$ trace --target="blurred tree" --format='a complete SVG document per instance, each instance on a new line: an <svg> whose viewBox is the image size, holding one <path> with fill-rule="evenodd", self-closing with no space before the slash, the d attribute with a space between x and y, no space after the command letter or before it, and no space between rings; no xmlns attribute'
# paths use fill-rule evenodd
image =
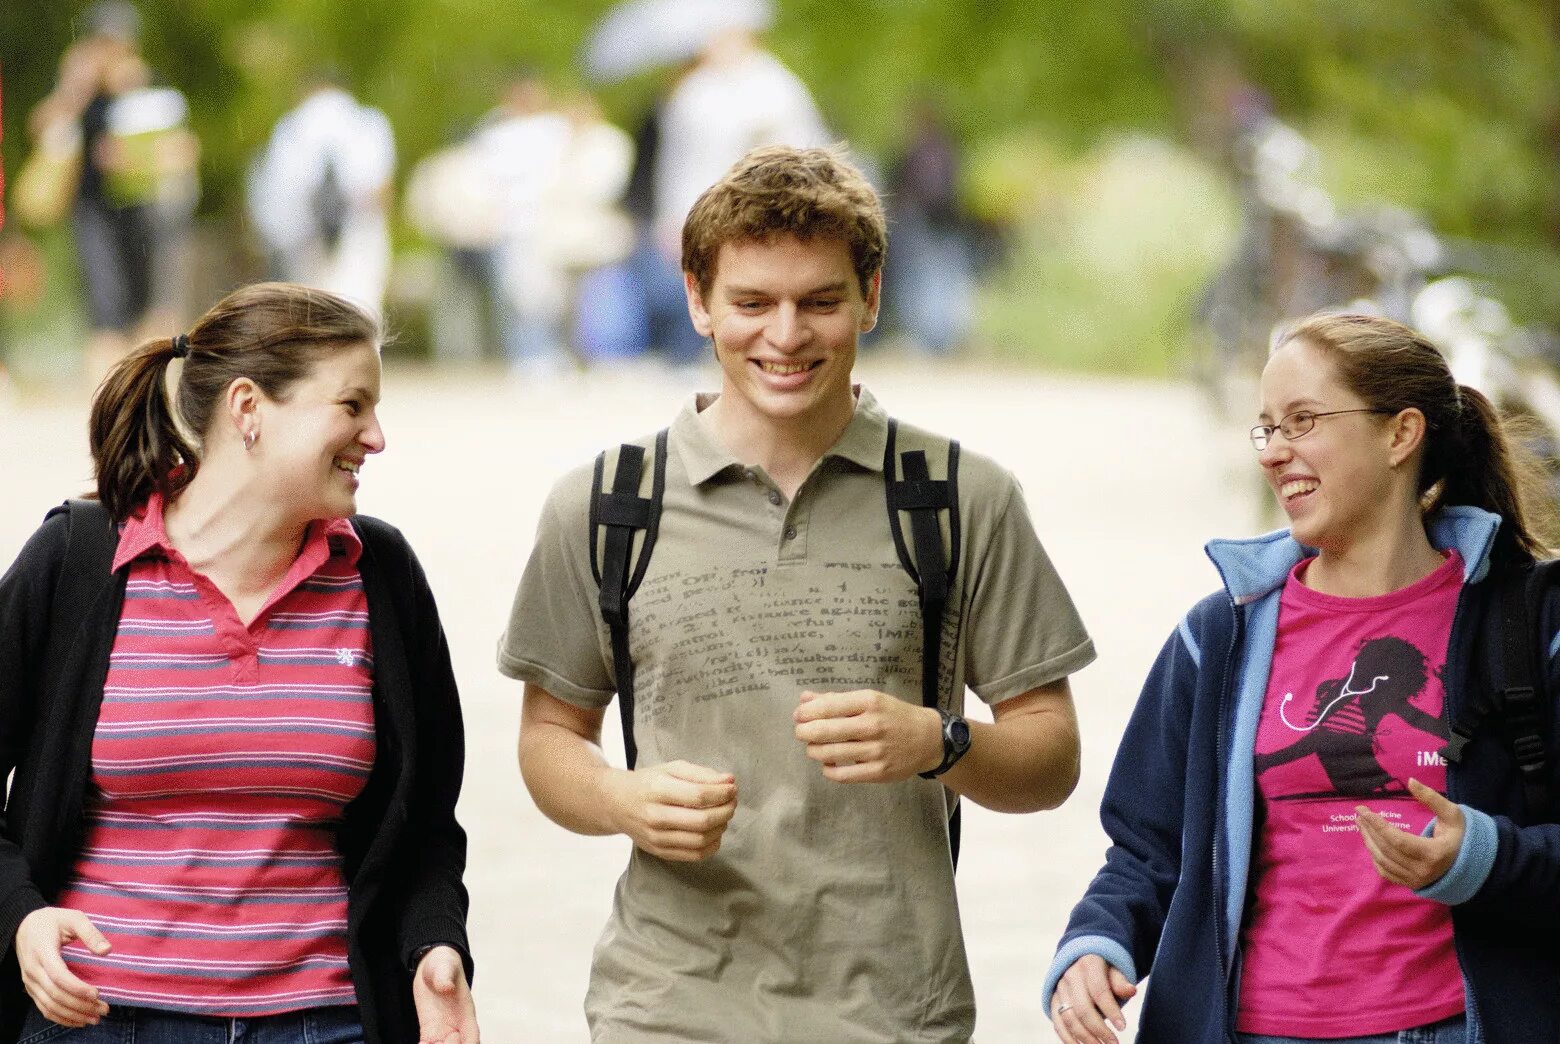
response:
<svg viewBox="0 0 1560 1044"><path fill-rule="evenodd" d="M1383 198L1423 209L1448 233L1560 248L1560 7L1547 0L1392 0L1371 4L1333 0L1159 0L1089 4L1009 0L780 0L771 46L811 83L838 132L872 153L895 145L905 101L926 82L942 85L950 120L975 147L1008 137L1039 137L1077 154L1120 129L1175 135L1209 149L1217 137L1218 84L1245 81L1324 148L1333 189L1344 199ZM383 0L370 6L334 0L185 0L143 4L145 52L162 75L193 99L192 125L204 142L205 211L235 214L244 168L310 66L326 62L340 69L361 98L387 110L396 128L403 168L471 124L490 104L504 71L522 60L569 82L580 46L610 0L515 0L498 8L480 0ZM58 56L77 31L85 0L0 4L0 56L5 68L4 160L13 171L28 148L25 115L53 81ZM630 125L659 83L654 73L604 91L608 114Z"/></svg>

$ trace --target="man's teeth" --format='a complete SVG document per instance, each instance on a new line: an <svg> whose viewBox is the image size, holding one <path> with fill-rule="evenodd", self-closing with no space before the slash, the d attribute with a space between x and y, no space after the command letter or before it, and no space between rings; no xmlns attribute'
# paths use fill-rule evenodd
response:
<svg viewBox="0 0 1560 1044"><path fill-rule="evenodd" d="M782 364L764 361L760 361L759 365L764 372L779 375L793 375L811 369L813 363Z"/></svg>
<svg viewBox="0 0 1560 1044"><path fill-rule="evenodd" d="M361 464L357 462L342 460L338 460L334 462L337 469L354 475L358 474Z"/></svg>
<svg viewBox="0 0 1560 1044"><path fill-rule="evenodd" d="M1319 482L1312 480L1296 480L1282 485L1280 489L1281 496L1286 499L1302 494L1312 492L1319 488Z"/></svg>

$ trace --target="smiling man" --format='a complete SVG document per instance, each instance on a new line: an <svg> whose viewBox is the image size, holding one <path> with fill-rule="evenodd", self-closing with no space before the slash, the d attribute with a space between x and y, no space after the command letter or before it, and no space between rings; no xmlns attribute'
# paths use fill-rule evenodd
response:
<svg viewBox="0 0 1560 1044"><path fill-rule="evenodd" d="M954 887L957 797L1005 812L1029 812L1061 804L1078 778L1078 737L1067 677L1093 659L1093 646L1033 530L1015 480L994 462L890 417L851 377L859 337L876 323L887 234L880 201L860 173L833 150L770 147L752 152L697 201L683 231L683 261L691 321L712 342L723 374L719 395L697 395L662 434L613 451L563 479L551 493L499 652L500 670L526 683L519 756L524 779L542 812L576 833L627 835L635 845L595 957L586 1010L594 1041L968 1042L976 1021ZM600 749L601 722L615 694L625 715L628 768L611 767ZM966 687L992 707L994 723L963 721Z"/></svg>

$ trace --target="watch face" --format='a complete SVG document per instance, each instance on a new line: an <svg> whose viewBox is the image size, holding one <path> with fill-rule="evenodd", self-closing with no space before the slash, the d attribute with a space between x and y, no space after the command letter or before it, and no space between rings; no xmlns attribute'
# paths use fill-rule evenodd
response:
<svg viewBox="0 0 1560 1044"><path fill-rule="evenodd" d="M961 719L950 723L950 736L956 747L963 747L970 742L970 731L967 723Z"/></svg>

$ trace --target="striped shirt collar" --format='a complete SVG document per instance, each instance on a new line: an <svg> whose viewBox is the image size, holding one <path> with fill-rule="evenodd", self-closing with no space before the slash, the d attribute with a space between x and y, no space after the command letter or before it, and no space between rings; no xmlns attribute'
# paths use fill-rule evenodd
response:
<svg viewBox="0 0 1560 1044"><path fill-rule="evenodd" d="M112 567L116 572L130 562L151 552L177 553L167 536L165 525L165 504L161 493L153 492L145 504L134 511L122 526ZM334 556L344 556L350 564L356 565L362 551L362 542L348 518L337 518L310 522L297 560L313 563L313 569Z"/></svg>

